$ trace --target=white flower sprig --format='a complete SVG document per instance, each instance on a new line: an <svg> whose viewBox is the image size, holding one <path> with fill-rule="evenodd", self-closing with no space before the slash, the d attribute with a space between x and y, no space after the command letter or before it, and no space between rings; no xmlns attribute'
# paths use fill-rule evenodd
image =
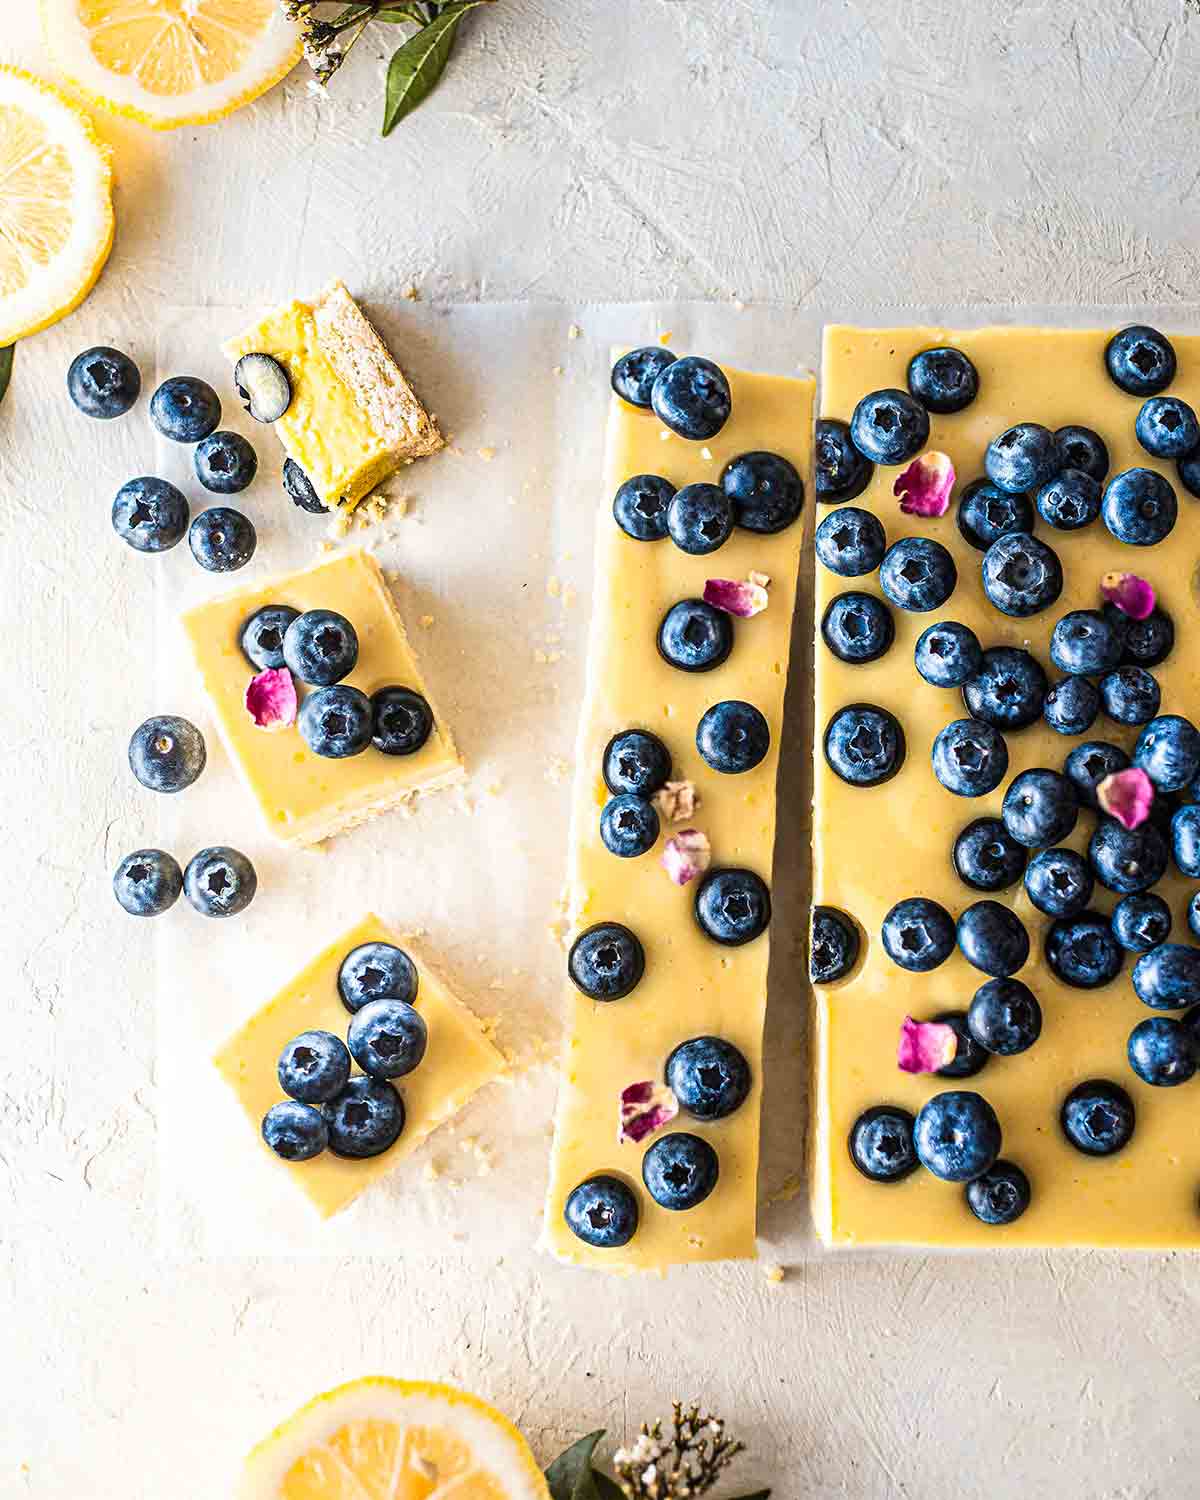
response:
<svg viewBox="0 0 1200 1500"><path fill-rule="evenodd" d="M693 1500L710 1492L723 1472L744 1449L744 1443L726 1438L724 1422L692 1404L685 1410L681 1402L672 1405L672 1433L664 1437L661 1421L643 1425L632 1447L618 1449L612 1459L618 1483L628 1500Z"/></svg>

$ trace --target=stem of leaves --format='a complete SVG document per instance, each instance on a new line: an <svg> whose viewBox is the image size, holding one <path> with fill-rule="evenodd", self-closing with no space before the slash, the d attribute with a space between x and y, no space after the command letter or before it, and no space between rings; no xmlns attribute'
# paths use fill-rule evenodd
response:
<svg viewBox="0 0 1200 1500"><path fill-rule="evenodd" d="M451 0L437 6L427 5L425 9L437 11L427 25L401 45L391 58L387 76L382 134L386 136L432 92L445 70L453 47L459 24L466 13L492 0Z"/></svg>

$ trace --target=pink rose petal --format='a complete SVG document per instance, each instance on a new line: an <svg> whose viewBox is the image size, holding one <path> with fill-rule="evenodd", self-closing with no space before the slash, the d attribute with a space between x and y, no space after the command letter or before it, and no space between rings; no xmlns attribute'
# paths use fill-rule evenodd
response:
<svg viewBox="0 0 1200 1500"><path fill-rule="evenodd" d="M618 1142L638 1142L678 1116L679 1106L673 1091L665 1085L649 1080L632 1084L622 1090L620 1100Z"/></svg>
<svg viewBox="0 0 1200 1500"><path fill-rule="evenodd" d="M894 481L894 494L901 498L900 508L903 513L927 517L940 517L946 513L956 478L954 466L948 455L936 450L930 450L912 461Z"/></svg>
<svg viewBox="0 0 1200 1500"><path fill-rule="evenodd" d="M934 1073L954 1060L958 1047L958 1037L953 1027L946 1023L932 1022L917 1022L906 1016L901 1027L897 1057L899 1069L909 1073Z"/></svg>
<svg viewBox="0 0 1200 1500"><path fill-rule="evenodd" d="M698 829L686 829L668 839L661 857L661 864L673 882L682 886L707 870L711 862L711 848L708 836Z"/></svg>
<svg viewBox="0 0 1200 1500"><path fill-rule="evenodd" d="M1134 830L1148 818L1154 798L1154 787L1147 773L1139 768L1131 768L1107 775L1096 787L1097 801L1102 810L1120 822L1126 829Z"/></svg>
<svg viewBox="0 0 1200 1500"><path fill-rule="evenodd" d="M740 618L750 618L766 609L769 601L767 591L770 580L768 576L759 572L751 572L745 582L726 579L708 579L705 585L703 596L705 602L716 608Z"/></svg>
<svg viewBox="0 0 1200 1500"><path fill-rule="evenodd" d="M295 723L297 714L297 693L290 671L286 668L265 670L253 677L247 685L245 696L245 706L257 727L274 730L290 727Z"/></svg>
<svg viewBox="0 0 1200 1500"><path fill-rule="evenodd" d="M1143 620L1150 616L1156 605L1155 589L1148 581L1134 574L1113 571L1102 576L1100 586L1103 597L1132 619Z"/></svg>
<svg viewBox="0 0 1200 1500"><path fill-rule="evenodd" d="M691 818L700 805L700 798L693 783L687 779L679 781L667 781L662 789L652 795L651 801L661 817L668 823L677 823Z"/></svg>

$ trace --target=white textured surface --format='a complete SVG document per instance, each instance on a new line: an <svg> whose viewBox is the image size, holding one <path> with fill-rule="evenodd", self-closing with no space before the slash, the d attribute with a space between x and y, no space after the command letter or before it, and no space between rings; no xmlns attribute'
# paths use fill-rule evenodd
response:
<svg viewBox="0 0 1200 1500"><path fill-rule="evenodd" d="M375 136L382 37L368 40L327 103L313 100L300 77L227 125L160 138L116 126L120 224L116 252L97 293L72 320L19 351L14 389L0 413L0 547L8 661L0 797L9 883L0 916L6 1022L0 1114L0 1496L193 1500L224 1494L239 1452L313 1390L370 1369L447 1378L498 1400L548 1458L562 1440L601 1424L617 1432L694 1390L724 1411L753 1447L746 1475L772 1481L779 1500L828 1495L1158 1497L1190 1492L1200 1371L1194 1339L1200 1276L1191 1259L1083 1254L998 1259L796 1257L781 1287L752 1267L717 1269L656 1284L611 1282L524 1260L158 1262L151 1252L156 1108L148 934L113 907L107 872L144 831L145 805L122 763L129 728L157 708L150 667L151 567L113 544L106 517L112 491L145 462L143 425L90 426L62 398L69 356L93 341L119 342L150 370L158 321L168 304L270 301L339 274L368 298L387 302L414 277L431 299L714 297L788 301L844 318L861 302L1186 301L1196 296L1199 23L1178 0L904 0L760 0L504 0L468 32L445 87L386 143ZM26 5L6 7L0 57L45 67ZM804 1213L797 1202L768 1211L771 1236L799 1235Z"/></svg>

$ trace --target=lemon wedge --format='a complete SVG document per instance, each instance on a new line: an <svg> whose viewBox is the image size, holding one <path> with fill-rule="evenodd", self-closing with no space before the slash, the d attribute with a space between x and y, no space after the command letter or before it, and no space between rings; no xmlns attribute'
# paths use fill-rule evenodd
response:
<svg viewBox="0 0 1200 1500"><path fill-rule="evenodd" d="M56 88L17 68L0 65L0 348L50 325L77 306L95 283L111 249L114 229L109 149L99 140L88 117Z"/></svg>
<svg viewBox="0 0 1200 1500"><path fill-rule="evenodd" d="M72 84L94 104L157 129L218 121L266 91L288 73L301 55L298 27L284 19L275 0L40 0L42 28L47 47Z"/></svg>
<svg viewBox="0 0 1200 1500"><path fill-rule="evenodd" d="M549 1500L548 1486L524 1438L504 1415L477 1398L442 1384L369 1377L337 1387L305 1405L258 1446L247 1459L238 1500L438 1500Z"/></svg>

